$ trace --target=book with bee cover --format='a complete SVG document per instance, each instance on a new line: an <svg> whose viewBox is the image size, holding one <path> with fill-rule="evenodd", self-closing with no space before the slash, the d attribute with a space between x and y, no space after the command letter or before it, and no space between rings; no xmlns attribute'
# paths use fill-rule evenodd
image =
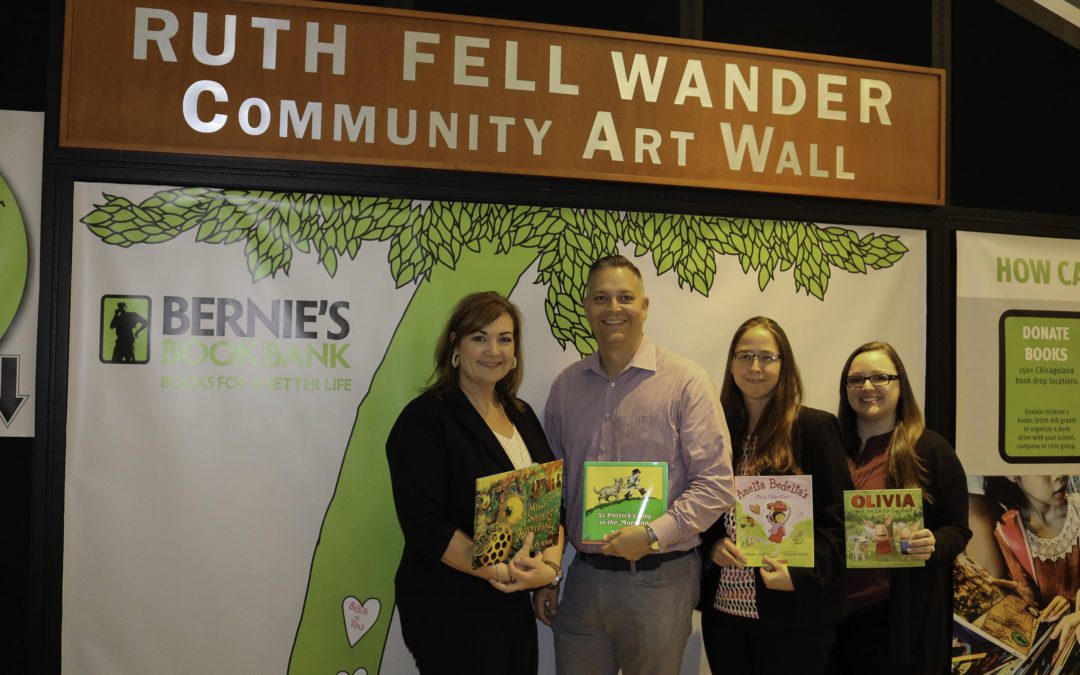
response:
<svg viewBox="0 0 1080 675"><path fill-rule="evenodd" d="M523 545L528 532L532 532L534 537L530 553L535 553L557 542L561 511L563 474L563 459L477 479L474 524L474 550L472 564L474 569L509 560Z"/></svg>
<svg viewBox="0 0 1080 675"><path fill-rule="evenodd" d="M667 511L667 462L584 462L582 544L601 544L605 535L626 526L647 524Z"/></svg>
<svg viewBox="0 0 1080 675"><path fill-rule="evenodd" d="M923 567L925 563L910 556L908 546L913 533L923 528L923 499L920 489L882 489L878 490L844 490L844 507L846 550L846 563L848 568Z"/></svg>
<svg viewBox="0 0 1080 675"><path fill-rule="evenodd" d="M736 495L734 514L736 525L735 543L747 558L747 567L762 567L764 556L775 558L791 567L814 567L814 553L812 476L806 475L789 476L734 476Z"/></svg>

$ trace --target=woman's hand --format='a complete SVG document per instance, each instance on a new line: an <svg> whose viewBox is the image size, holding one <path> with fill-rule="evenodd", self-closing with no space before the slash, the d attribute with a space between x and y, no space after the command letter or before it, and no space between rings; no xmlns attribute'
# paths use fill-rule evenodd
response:
<svg viewBox="0 0 1080 675"><path fill-rule="evenodd" d="M522 546L512 559L507 564L500 563L495 566L498 575L500 565L506 565L506 576L488 580L492 585L499 590L507 593L537 588L551 584L554 580L555 572L552 568L543 562L542 553L538 552L534 555L530 555L534 535L529 531Z"/></svg>
<svg viewBox="0 0 1080 675"><path fill-rule="evenodd" d="M766 587L772 590L794 592L794 586L787 565L773 558L767 556L763 556L763 565L760 569L761 578Z"/></svg>
<svg viewBox="0 0 1080 675"><path fill-rule="evenodd" d="M917 560L928 560L935 549L936 540L932 532L928 529L922 529L913 533L910 539L908 550L910 557Z"/></svg>
<svg viewBox="0 0 1080 675"><path fill-rule="evenodd" d="M1080 626L1080 612L1074 612L1060 620L1051 632L1050 639L1058 639L1058 646L1054 656L1054 660L1068 647L1071 641L1080 639L1077 635L1077 627Z"/></svg>
<svg viewBox="0 0 1080 675"><path fill-rule="evenodd" d="M717 542L713 547L710 556L712 561L716 564L722 566L729 566L741 569L745 568L747 560L745 556L730 538L725 537Z"/></svg>

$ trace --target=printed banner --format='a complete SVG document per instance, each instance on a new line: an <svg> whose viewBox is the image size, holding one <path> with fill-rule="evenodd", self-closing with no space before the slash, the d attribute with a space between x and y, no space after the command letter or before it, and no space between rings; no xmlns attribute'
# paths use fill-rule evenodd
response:
<svg viewBox="0 0 1080 675"><path fill-rule="evenodd" d="M35 426L35 375L37 339L42 154L44 114L40 113L0 110L0 436L33 437Z"/></svg>
<svg viewBox="0 0 1080 675"><path fill-rule="evenodd" d="M953 644L952 672L958 675L978 675L999 672L1069 674L1080 671L1080 648L1073 634L1080 622L1080 482L1080 476L1058 475L1007 476L969 476L970 524L973 537L955 565Z"/></svg>
<svg viewBox="0 0 1080 675"><path fill-rule="evenodd" d="M355 6L275 1L232 3L186 0L149 4L135 0L71 0L67 12L59 141L61 146L420 167L665 184L930 204L944 204L944 70L611 32Z"/></svg>
<svg viewBox="0 0 1080 675"><path fill-rule="evenodd" d="M890 340L903 355L918 396L924 387L926 246L923 232L803 222L357 196L78 183L75 187L65 510L62 656L65 672L287 672L297 675L413 672L395 616L393 578L403 546L388 483L384 441L394 419L431 375L435 341L454 303L470 291L493 289L508 294L524 313L525 401L542 410L550 383L559 370L595 349L580 304L587 267L596 257L616 251L632 257L642 270L650 304L646 330L655 342L698 361L719 383L731 334L744 319L764 312L786 328L798 358L810 406L836 410L841 367L853 347L876 338ZM550 633L541 629L541 671L553 672ZM700 653L687 657L684 673L705 669Z"/></svg>
<svg viewBox="0 0 1080 675"><path fill-rule="evenodd" d="M1080 285L1080 241L1074 240L959 232L957 236L957 394L956 448L968 474L995 475L1036 471L1074 471L1080 454L1080 314L1076 311Z"/></svg>

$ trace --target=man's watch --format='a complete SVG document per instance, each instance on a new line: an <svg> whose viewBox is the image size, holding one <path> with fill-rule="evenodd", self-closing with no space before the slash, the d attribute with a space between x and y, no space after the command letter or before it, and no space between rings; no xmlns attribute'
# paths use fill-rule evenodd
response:
<svg viewBox="0 0 1080 675"><path fill-rule="evenodd" d="M552 582L546 588L555 589L560 585L562 578L562 574L560 566L553 562L544 559L542 562L552 568L555 572L555 576Z"/></svg>
<svg viewBox="0 0 1080 675"><path fill-rule="evenodd" d="M649 524L645 524L644 527L648 537L650 550L655 552L660 550L659 538Z"/></svg>

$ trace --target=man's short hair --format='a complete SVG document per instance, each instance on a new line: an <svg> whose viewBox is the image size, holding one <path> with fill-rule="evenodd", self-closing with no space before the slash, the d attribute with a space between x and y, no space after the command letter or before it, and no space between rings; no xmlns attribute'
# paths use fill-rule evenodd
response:
<svg viewBox="0 0 1080 675"><path fill-rule="evenodd" d="M588 292L593 276L600 271L613 268L625 268L630 270L643 284L643 277L636 265L624 256L618 254L614 254L600 258L593 262L590 267L586 282L586 292Z"/></svg>

